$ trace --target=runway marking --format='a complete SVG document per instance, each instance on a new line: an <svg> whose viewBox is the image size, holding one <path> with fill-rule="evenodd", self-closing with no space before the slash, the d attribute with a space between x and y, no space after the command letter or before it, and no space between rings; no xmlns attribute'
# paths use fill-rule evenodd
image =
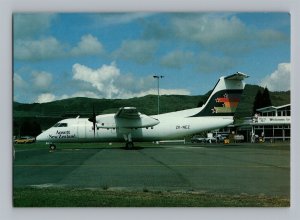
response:
<svg viewBox="0 0 300 220"><path fill-rule="evenodd" d="M165 165L159 164L130 164L110 165L89 164L21 164L17 165L14 165L14 167L99 167L108 168L127 167L165 167ZM207 165L187 164L169 164L166 166L173 167L199 167L203 168L208 167L214 167L218 168L219 167L224 168L222 167L233 168L274 168L274 166L260 165L256 165L250 166L252 165L247 166L241 165L242 166L232 165ZM288 169L291 167L287 166L276 166L276 168L281 168Z"/></svg>

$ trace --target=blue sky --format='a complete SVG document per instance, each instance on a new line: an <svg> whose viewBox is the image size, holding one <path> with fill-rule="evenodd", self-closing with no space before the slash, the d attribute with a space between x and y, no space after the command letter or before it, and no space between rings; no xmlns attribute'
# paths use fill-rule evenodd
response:
<svg viewBox="0 0 300 220"><path fill-rule="evenodd" d="M157 93L156 82L152 74L157 74L166 76L160 81L160 94L200 95L205 93L212 88L220 76L227 75L240 71L250 75L246 82L268 87L272 91L285 91L290 89L290 17L288 13L57 13L36 13L32 14L24 13L15 13L13 17L14 31L14 101L26 103L44 102L80 96L96 98L126 98L137 97Z"/></svg>

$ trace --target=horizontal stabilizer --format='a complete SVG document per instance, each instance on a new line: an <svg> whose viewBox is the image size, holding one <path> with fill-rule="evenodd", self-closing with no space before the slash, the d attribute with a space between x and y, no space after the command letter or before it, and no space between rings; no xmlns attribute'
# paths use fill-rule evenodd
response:
<svg viewBox="0 0 300 220"><path fill-rule="evenodd" d="M241 80L239 81L246 79L244 78L248 78L249 76L241 72L237 72L237 73L230 75L226 77L223 78L226 80Z"/></svg>

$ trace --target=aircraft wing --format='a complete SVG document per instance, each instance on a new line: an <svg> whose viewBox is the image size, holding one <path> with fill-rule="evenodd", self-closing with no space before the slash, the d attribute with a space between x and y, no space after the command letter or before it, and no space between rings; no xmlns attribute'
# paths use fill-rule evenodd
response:
<svg viewBox="0 0 300 220"><path fill-rule="evenodd" d="M121 107L116 114L100 115L96 117L97 124L97 128L145 128L149 127L150 128L160 123L159 120L146 115L139 112L137 110L135 107Z"/></svg>
<svg viewBox="0 0 300 220"><path fill-rule="evenodd" d="M156 125L159 124L159 120L153 118L144 114L139 113L135 107L123 107L119 109L119 110L115 115L115 122L117 127L126 128L138 128L151 127Z"/></svg>

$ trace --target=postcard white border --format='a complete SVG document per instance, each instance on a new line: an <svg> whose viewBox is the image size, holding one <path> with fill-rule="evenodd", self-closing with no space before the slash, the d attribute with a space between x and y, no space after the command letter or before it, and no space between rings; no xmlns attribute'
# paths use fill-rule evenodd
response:
<svg viewBox="0 0 300 220"><path fill-rule="evenodd" d="M0 198L1 202L0 209L0 219L4 219L8 220L13 219L31 220L40 219L47 220L70 219L74 220L81 219L190 219L224 219L233 220L237 219L250 220L283 219L292 220L300 218L300 192L299 188L300 184L300 140L299 136L300 114L299 107L300 103L297 94L299 92L300 56L300 1L296 0L287 0L283 1L275 0L186 0L86 0L53 0L49 1L33 0L0 0L0 27L1 31L0 44L0 92L1 96L0 113L0 180ZM291 16L292 42L291 55L292 71L291 82L292 116L291 169L291 208L145 208L87 208L83 209L75 208L52 208L48 209L42 208L12 208L12 119L12 46L12 13L21 11L64 12L87 12L110 11L227 11L236 11L247 12L251 11L270 12L290 12Z"/></svg>

